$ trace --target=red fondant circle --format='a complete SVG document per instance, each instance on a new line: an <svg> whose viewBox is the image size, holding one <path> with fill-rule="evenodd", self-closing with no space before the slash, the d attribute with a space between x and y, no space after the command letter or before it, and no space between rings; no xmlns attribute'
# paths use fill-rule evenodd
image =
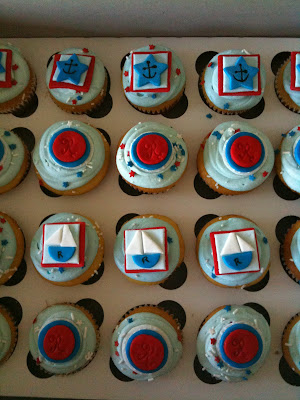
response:
<svg viewBox="0 0 300 400"><path fill-rule="evenodd" d="M141 161L145 164L151 165L160 163L167 157L168 151L168 144L166 140L162 136L155 134L150 134L141 138L138 143L136 151L138 156Z"/></svg>
<svg viewBox="0 0 300 400"><path fill-rule="evenodd" d="M153 336L145 334L141 334L134 338L130 346L130 356L132 361L136 367L144 371L149 371L154 370L158 368L162 362L164 358L164 349L163 345L160 340Z"/></svg>
<svg viewBox="0 0 300 400"><path fill-rule="evenodd" d="M258 352L259 348L259 343L257 337L251 332L247 330L243 329L237 329L228 335L224 342L224 350L226 355L233 361L239 364L243 364L248 362L252 360Z"/></svg>
<svg viewBox="0 0 300 400"><path fill-rule="evenodd" d="M84 138L77 132L71 130L63 132L57 136L53 143L53 152L56 158L63 162L72 162L76 161L81 158L84 154L86 150L86 144Z"/></svg>
<svg viewBox="0 0 300 400"><path fill-rule="evenodd" d="M248 168L252 167L258 163L261 157L262 153L262 148L261 144L259 140L251 136L240 136L234 141L231 147L230 152L232 160L239 166L244 168Z"/></svg>
<svg viewBox="0 0 300 400"><path fill-rule="evenodd" d="M46 334L43 342L43 346L44 350L48 357L54 360L63 360L69 357L72 353L74 349L75 345L75 338L73 333L71 329L64 325L56 325L49 329Z"/></svg>

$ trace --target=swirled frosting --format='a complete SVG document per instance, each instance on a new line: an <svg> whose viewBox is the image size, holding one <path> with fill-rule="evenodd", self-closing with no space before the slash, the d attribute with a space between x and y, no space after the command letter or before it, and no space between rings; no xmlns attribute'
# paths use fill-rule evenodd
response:
<svg viewBox="0 0 300 400"><path fill-rule="evenodd" d="M47 218L41 225L32 239L30 252L32 261L39 274L44 278L50 281L57 282L67 282L77 278L86 272L86 271L92 264L98 251L99 245L99 238L94 226L89 220L77 214L65 213L59 213ZM85 263L83 267L73 267L59 268L53 267L49 268L41 266L43 242L43 225L49 223L63 223L66 222L85 222Z"/></svg>
<svg viewBox="0 0 300 400"><path fill-rule="evenodd" d="M6 318L1 312L1 309L0 312L0 362L6 355L9 350L11 343L12 338L10 325L9 324Z"/></svg>
<svg viewBox="0 0 300 400"><path fill-rule="evenodd" d="M257 129L245 122L240 122L230 121L218 125L206 141L204 149L204 165L208 175L216 182L216 186L219 185L230 190L242 192L251 190L257 187L264 182L272 170L274 163L274 152L272 144L266 135ZM230 138L237 133L242 132L253 134L261 141L264 152L264 157L258 167L250 172L244 172L231 168L228 162L226 152L226 147Z"/></svg>
<svg viewBox="0 0 300 400"><path fill-rule="evenodd" d="M300 142L300 125L296 125L289 133L287 133L284 137L281 144L281 148L280 152L281 156L281 176L285 183L293 190L298 193L300 193L300 169L299 158L296 157L296 151L299 155Z"/></svg>
<svg viewBox="0 0 300 400"><path fill-rule="evenodd" d="M299 106L300 106L300 91L294 90L291 89L291 63L290 60L284 69L283 76L283 85L285 90L292 100Z"/></svg>
<svg viewBox="0 0 300 400"><path fill-rule="evenodd" d="M54 124L47 129L42 136L39 142L35 147L33 154L33 161L35 166L43 180L51 187L58 190L71 190L83 186L96 176L103 166L105 158L105 149L103 140L101 135L95 128L80 121L61 121ZM83 134L86 140L87 149L85 159L80 163L71 167L66 164L58 163L53 155L52 148L52 143L51 139L62 130L66 130L78 132ZM69 142L67 150L73 154L72 142Z"/></svg>
<svg viewBox="0 0 300 400"><path fill-rule="evenodd" d="M75 305L67 304L61 304L48 307L39 314L37 316L32 324L29 336L29 348L33 357L44 370L53 374L67 374L72 373L84 367L94 356L97 350L97 333L93 324L86 314L79 309ZM70 360L63 362L56 362L50 361L41 354L38 343L39 335L44 326L56 321L64 321L70 324L80 337L78 351Z"/></svg>
<svg viewBox="0 0 300 400"><path fill-rule="evenodd" d="M171 50L163 46L157 45L149 45L130 52L130 56L127 56L124 65L122 75L123 88L126 97L132 104L143 107L155 107L176 97L181 92L185 85L185 73L183 65L177 55ZM130 87L132 70L131 59L131 54L134 52L146 52L153 53L158 51L167 51L172 53L172 58L170 80L170 90L166 92L158 92L154 93L150 92L136 92L126 91L126 88Z"/></svg>
<svg viewBox="0 0 300 400"><path fill-rule="evenodd" d="M226 306L222 309L218 311L207 320L200 330L197 339L197 356L202 366L213 376L218 379L225 381L235 382L249 379L263 364L269 352L271 337L270 328L265 318L258 312L247 306L241 306L234 305L230 306ZM261 339L260 350L261 354L257 360L250 366L243 368L237 366L235 367L226 362L222 348L222 336L227 329L234 327L236 324L237 329L241 327L246 328L255 333ZM241 348L244 344L240 343Z"/></svg>
<svg viewBox="0 0 300 400"><path fill-rule="evenodd" d="M300 229L298 229L294 235L291 242L291 253L293 261L298 270L300 271Z"/></svg>
<svg viewBox="0 0 300 400"><path fill-rule="evenodd" d="M295 365L296 365L299 371L300 367L300 321L297 321L291 330L288 341L289 343L288 349L292 359Z"/></svg>
<svg viewBox="0 0 300 400"><path fill-rule="evenodd" d="M256 280L264 273L270 261L270 247L264 234L256 224L243 218L230 218L227 220L220 220L207 227L203 233L198 248L198 259L201 266L206 275L207 275L217 283L231 287L247 285ZM210 232L229 231L241 229L245 229L247 228L254 228L256 233L257 242L260 262L260 271L248 273L217 275L215 273L214 260L212 252L212 247L210 239Z"/></svg>
<svg viewBox="0 0 300 400"><path fill-rule="evenodd" d="M172 325L164 318L154 313L148 312L138 312L125 318L115 329L112 336L111 349L111 357L116 367L125 375L133 379L142 381L146 380L151 381L162 375L164 375L171 371L176 365L181 357L182 353L182 344L176 331ZM146 365L148 366L147 370L142 371L134 362L131 358L132 354L132 339L142 335L154 337L161 343L163 343L164 351L159 350L159 346L153 347L151 345L137 350L137 358L143 357L143 361L147 361ZM151 363L157 361L154 356L162 356L163 360L161 364L154 369L156 370L151 370Z"/></svg>
<svg viewBox="0 0 300 400"><path fill-rule="evenodd" d="M13 267L11 270L11 267L17 253L17 243L15 235L13 229L8 221L0 213L0 278L4 274L8 272L9 270L13 271Z"/></svg>
<svg viewBox="0 0 300 400"><path fill-rule="evenodd" d="M227 102L228 106L228 109L233 111L246 110L253 108L254 106L258 104L263 96L266 82L266 74L264 66L261 63L260 67L261 87L261 95L235 96L220 96L218 92L218 56L221 55L241 55L241 56L250 54L245 50L229 50L217 54L210 60L211 66L206 68L204 78L204 85L205 91L207 95L211 102L221 109L225 108L224 106Z"/></svg>

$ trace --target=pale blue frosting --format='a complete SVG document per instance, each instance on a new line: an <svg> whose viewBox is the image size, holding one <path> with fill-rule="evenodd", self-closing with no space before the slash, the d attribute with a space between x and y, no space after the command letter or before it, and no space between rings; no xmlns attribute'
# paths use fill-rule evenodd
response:
<svg viewBox="0 0 300 400"><path fill-rule="evenodd" d="M218 125L206 141L204 152L204 165L208 174L216 183L216 189L218 184L225 188L234 191L238 191L242 192L251 190L257 187L266 180L273 168L274 164L274 150L270 141L266 135L254 127L243 121L230 121ZM255 170L250 173L241 173L230 168L226 160L225 153L226 144L238 128L242 132L254 133L263 143L265 151L265 158L261 165ZM264 172L268 172L265 176Z"/></svg>
<svg viewBox="0 0 300 400"><path fill-rule="evenodd" d="M12 338L11 335L11 329L9 324L4 315L3 316L0 309L0 362L6 355L10 347Z"/></svg>
<svg viewBox="0 0 300 400"><path fill-rule="evenodd" d="M47 280L55 282L67 282L77 278L86 272L86 271L92 264L98 251L99 245L99 238L93 224L87 219L78 214L64 213L60 213L52 216L43 222L43 223L39 228L32 239L30 252L32 261L39 274ZM46 223L58 223L61 222L85 222L85 266L77 268L75 267L58 268L46 268L41 266L42 254L43 226ZM95 266L95 274L97 268Z"/></svg>
<svg viewBox="0 0 300 400"><path fill-rule="evenodd" d="M4 147L4 156L0 161L0 165L2 168L0 172L0 187L6 186L9 183L17 176L22 166L24 161L25 151L23 143L19 137L14 133L10 131L0 128L0 140Z"/></svg>
<svg viewBox="0 0 300 400"><path fill-rule="evenodd" d="M125 375L133 379L142 381L146 380L151 381L162 375L165 375L175 367L182 355L182 344L178 339L177 333L173 326L166 320L162 317L156 314L149 312L141 312L132 315L126 318L117 326L112 335L111 350L111 357L116 367ZM166 341L168 349L168 358L166 363L162 368L155 372L151 373L143 373L133 368L126 358L125 354L125 349L127 340L135 331L139 331L144 329L149 329L159 333ZM118 344L116 347L116 341Z"/></svg>
<svg viewBox="0 0 300 400"><path fill-rule="evenodd" d="M290 346L288 348L292 359L295 365L296 365L299 371L300 367L300 321L298 321L293 327L291 330L289 337L289 342Z"/></svg>
<svg viewBox="0 0 300 400"><path fill-rule="evenodd" d="M124 179L138 187L151 189L162 188L172 185L179 179L185 170L188 159L188 153L186 145L181 135L177 133L174 129L160 123L152 122L140 122L126 133L122 140L122 144L126 145L123 150L120 146L118 149L116 159L116 163L120 174ZM169 139L173 147L173 151L169 161L161 170L154 172L145 171L133 164L132 166L128 166L128 162L131 165L132 160L130 153L131 145L136 138L145 133L150 133L152 132L161 134ZM130 171L134 171L135 173L134 177L130 177ZM179 166L175 167L175 161L181 162Z"/></svg>
<svg viewBox="0 0 300 400"><path fill-rule="evenodd" d="M30 77L30 70L28 65L26 61L23 57L20 51L17 47L10 45L6 44L6 45L0 43L0 49L8 49L12 50L12 66L17 64L18 68L12 70L12 80L16 80L16 84L9 88L0 88L0 103L4 103L14 98L24 91L28 84Z"/></svg>
<svg viewBox="0 0 300 400"><path fill-rule="evenodd" d="M0 222L0 226L3 230L0 233L0 277L9 271L14 272L13 268L11 266L15 258L17 251L17 243L15 235L13 230L11 226L7 220L5 223ZM5 218L0 213L0 218ZM17 268L14 269L17 270Z"/></svg>
<svg viewBox="0 0 300 400"><path fill-rule="evenodd" d="M281 175L285 183L293 190L300 193L300 167L297 163L294 157L294 146L296 141L300 140L300 130L297 129L300 128L300 125L297 125L286 135L282 141L280 155L281 153Z"/></svg>
<svg viewBox="0 0 300 400"><path fill-rule="evenodd" d="M49 83L53 67L54 57L52 59L47 68L46 77L46 83L49 90L52 96L57 100L62 103L72 105L72 99L77 101L76 105L79 106L90 102L97 97L103 88L105 82L106 76L106 72L103 64L101 60L91 50L86 53L80 48L70 48L57 53L60 54L79 54L95 56L95 63L94 68L93 75L90 87L88 92L84 92L76 93L76 90L64 88L57 88L49 89Z"/></svg>
<svg viewBox="0 0 300 400"><path fill-rule="evenodd" d="M97 333L94 326L88 317L79 309L77 307L70 304L64 304L47 307L37 317L31 328L29 336L29 349L35 361L38 357L40 362L40 367L49 372L55 374L68 374L84 367L93 357L97 349ZM38 348L38 339L39 333L44 326L55 320L62 320L67 321L76 327L80 336L80 347L78 353L71 360L61 363L51 362L42 356Z"/></svg>
<svg viewBox="0 0 300 400"><path fill-rule="evenodd" d="M137 281L150 283L153 282L158 282L164 280L173 273L178 264L180 255L180 245L177 233L172 225L161 219L150 217L139 217L130 220L124 224L117 235L114 247L114 257L116 265L123 274L132 279ZM169 263L168 267L168 271L135 273L126 273L125 270L124 238L124 230L131 229L153 228L154 227L164 227L167 229L168 245L168 259Z"/></svg>
<svg viewBox="0 0 300 400"><path fill-rule="evenodd" d="M283 75L283 82L284 88L287 93L294 102L299 106L300 106L300 91L294 90L293 91L290 87L291 81L291 62L289 61L284 70Z"/></svg>
<svg viewBox="0 0 300 400"><path fill-rule="evenodd" d="M71 190L83 186L98 174L104 164L105 156L105 149L102 137L98 130L91 126L76 120L74 121L61 121L54 124L45 131L40 140L36 145L33 154L33 161L36 168L44 181L53 188L59 190ZM87 137L90 145L90 153L87 159L79 166L70 168L58 164L51 155L49 151L49 144L52 137L55 133L66 128L72 130L72 128L77 129Z"/></svg>
<svg viewBox="0 0 300 400"><path fill-rule="evenodd" d="M265 318L258 312L247 306L241 306L234 305L227 306L210 317L200 330L197 339L197 355L202 366L213 376L218 379L225 381L236 382L249 379L263 364L269 352L271 337L270 328ZM230 366L222 359L218 346L219 339L226 327L233 323L240 323L248 325L252 327L259 332L262 339L263 345L262 353L257 362L247 369L237 369ZM217 345L211 344L211 338L217 339ZM215 360L215 357L219 357L222 362L221 365Z"/></svg>
<svg viewBox="0 0 300 400"><path fill-rule="evenodd" d="M265 272L270 260L270 247L264 234L257 225L243 218L231 218L227 220L219 220L206 228L201 238L198 249L198 259L201 266L206 275L207 275L217 283L231 287L247 285L259 278ZM212 248L210 238L210 232L237 230L246 228L254 228L256 233L258 248L259 252L260 266L261 267L259 272L244 273L240 274L215 275L214 270L214 261L212 253Z"/></svg>
<svg viewBox="0 0 300 400"><path fill-rule="evenodd" d="M155 48L153 50L149 50L149 45L132 51L131 52L139 52L172 51L172 61L170 83L170 92L158 92L152 97L153 93L139 92L127 92L124 90L125 95L130 102L135 105L143 107L155 107L176 97L181 91L185 85L186 78L184 69L183 65L181 61L173 51L166 47L158 45L155 45ZM127 56L124 64L122 76L123 88L124 89L130 86L131 78L131 56ZM180 73L179 76L176 72L176 69L180 69ZM123 75L126 70L128 72L128 76Z"/></svg>
<svg viewBox="0 0 300 400"><path fill-rule="evenodd" d="M291 242L291 248L290 246L292 258L295 265L300 272L300 229L298 229L294 235Z"/></svg>
<svg viewBox="0 0 300 400"><path fill-rule="evenodd" d="M204 85L205 91L207 95L211 102L221 109L224 109L224 105L227 103L229 106L228 111L233 111L246 110L250 109L259 103L264 94L264 90L266 83L266 74L264 66L260 63L261 89L261 95L239 96L220 96L218 93L218 55L231 55L229 54L237 55L244 55L251 54L244 50L229 50L217 54L209 61L212 62L212 66L206 68L204 78Z"/></svg>

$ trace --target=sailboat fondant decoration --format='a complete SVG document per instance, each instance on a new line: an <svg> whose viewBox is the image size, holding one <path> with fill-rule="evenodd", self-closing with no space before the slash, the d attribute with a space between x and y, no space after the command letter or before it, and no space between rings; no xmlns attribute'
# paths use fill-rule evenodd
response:
<svg viewBox="0 0 300 400"><path fill-rule="evenodd" d="M59 262L67 262L74 254L77 246L72 234L68 225L63 225L48 239L46 243L48 246L48 250L50 257Z"/></svg>
<svg viewBox="0 0 300 400"><path fill-rule="evenodd" d="M229 268L235 270L240 271L248 267L252 260L254 250L252 246L250 245L236 233L231 232L228 237L222 250L221 254L224 264Z"/></svg>
<svg viewBox="0 0 300 400"><path fill-rule="evenodd" d="M124 230L125 246L125 272L146 272L163 271L167 270L168 265L167 263L166 240L166 228L162 227L150 228L131 230Z"/></svg>

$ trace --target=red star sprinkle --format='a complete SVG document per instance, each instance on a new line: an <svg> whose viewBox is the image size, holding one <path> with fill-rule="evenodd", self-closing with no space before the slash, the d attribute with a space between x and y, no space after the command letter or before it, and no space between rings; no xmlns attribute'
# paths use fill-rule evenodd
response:
<svg viewBox="0 0 300 400"><path fill-rule="evenodd" d="M236 129L235 132L236 133L240 132L240 129Z"/></svg>
<svg viewBox="0 0 300 400"><path fill-rule="evenodd" d="M155 48L155 45L151 44L150 46L149 44L149 49L152 50Z"/></svg>
<svg viewBox="0 0 300 400"><path fill-rule="evenodd" d="M181 71L178 67L176 70L176 74L179 75L181 74Z"/></svg>
<svg viewBox="0 0 300 400"><path fill-rule="evenodd" d="M0 234L3 230L3 228L0 228Z"/></svg>
<svg viewBox="0 0 300 400"><path fill-rule="evenodd" d="M16 70L20 67L16 64L15 64L12 66L12 70Z"/></svg>
<svg viewBox="0 0 300 400"><path fill-rule="evenodd" d="M125 144L123 142L120 146L120 149L124 149L125 148Z"/></svg>
<svg viewBox="0 0 300 400"><path fill-rule="evenodd" d="M34 324L36 322L37 318L34 318L34 319L32 323Z"/></svg>
<svg viewBox="0 0 300 400"><path fill-rule="evenodd" d="M212 63L211 61L210 63L206 66L211 67Z"/></svg>
<svg viewBox="0 0 300 400"><path fill-rule="evenodd" d="M133 371L132 372L132 373L137 375L137 372Z"/></svg>
<svg viewBox="0 0 300 400"><path fill-rule="evenodd" d="M126 87L125 90L127 92L129 92L130 88L128 87Z"/></svg>
<svg viewBox="0 0 300 400"><path fill-rule="evenodd" d="M6 224L6 221L3 217L2 219L1 217L0 222L4 224L5 222Z"/></svg>
<svg viewBox="0 0 300 400"><path fill-rule="evenodd" d="M180 162L178 161L176 161L175 164L176 167L179 167L180 166Z"/></svg>
<svg viewBox="0 0 300 400"><path fill-rule="evenodd" d="M84 53L88 53L90 51L86 48L84 48L82 49Z"/></svg>
<svg viewBox="0 0 300 400"><path fill-rule="evenodd" d="M115 353L116 356L119 356L119 352L117 350Z"/></svg>
<svg viewBox="0 0 300 400"><path fill-rule="evenodd" d="M38 366L41 362L39 358L36 359L36 363Z"/></svg>
<svg viewBox="0 0 300 400"><path fill-rule="evenodd" d="M211 338L210 340L212 345L215 345L216 343L216 339L215 338Z"/></svg>
<svg viewBox="0 0 300 400"><path fill-rule="evenodd" d="M129 174L130 177L134 177L135 176L135 172L131 170Z"/></svg>
<svg viewBox="0 0 300 400"><path fill-rule="evenodd" d="M202 85L204 85L205 81L203 80L199 83Z"/></svg>
<svg viewBox="0 0 300 400"><path fill-rule="evenodd" d="M117 348L119 345L118 341L115 341L114 343Z"/></svg>
<svg viewBox="0 0 300 400"><path fill-rule="evenodd" d="M124 74L125 78L126 77L129 75L128 71L125 71Z"/></svg>
<svg viewBox="0 0 300 400"><path fill-rule="evenodd" d="M300 130L300 127L297 127L297 130Z"/></svg>
<svg viewBox="0 0 300 400"><path fill-rule="evenodd" d="M128 150L127 154L128 158L130 156L130 152Z"/></svg>
<svg viewBox="0 0 300 400"><path fill-rule="evenodd" d="M268 174L267 170L266 172L265 170L262 175L264 176L262 177L266 177Z"/></svg>
<svg viewBox="0 0 300 400"><path fill-rule="evenodd" d="M17 81L16 80L12 80L11 84L12 82L12 85L16 85L17 83Z"/></svg>
<svg viewBox="0 0 300 400"><path fill-rule="evenodd" d="M3 166L0 166L0 172L3 168Z"/></svg>
<svg viewBox="0 0 300 400"><path fill-rule="evenodd" d="M220 362L220 358L219 357L215 357L215 360L218 364Z"/></svg>
<svg viewBox="0 0 300 400"><path fill-rule="evenodd" d="M77 102L77 100L72 100L72 104L74 104L74 106Z"/></svg>

